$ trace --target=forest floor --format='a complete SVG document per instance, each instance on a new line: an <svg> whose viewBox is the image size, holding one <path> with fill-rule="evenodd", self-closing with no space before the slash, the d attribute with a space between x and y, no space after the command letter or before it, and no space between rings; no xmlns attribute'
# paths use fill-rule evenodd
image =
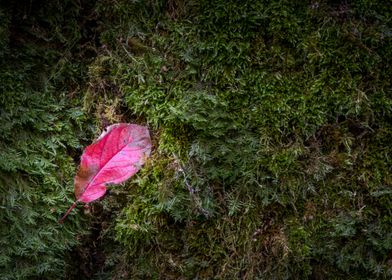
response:
<svg viewBox="0 0 392 280"><path fill-rule="evenodd" d="M392 279L392 86L392 8L381 1L216 1L36 0L0 4L0 194L1 198L0 219L0 279ZM113 186L102 200L86 205L80 204L61 226L57 221L74 200L73 180L83 149L98 137L105 127L118 121L149 126L153 141L153 152L143 169L125 184Z"/></svg>

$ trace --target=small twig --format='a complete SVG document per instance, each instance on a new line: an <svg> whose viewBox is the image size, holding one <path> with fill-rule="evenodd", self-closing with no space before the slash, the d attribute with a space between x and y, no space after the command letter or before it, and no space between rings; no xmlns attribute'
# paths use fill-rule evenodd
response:
<svg viewBox="0 0 392 280"><path fill-rule="evenodd" d="M202 203L199 197L197 196L196 195L196 191L188 181L188 179L187 175L184 170L184 168L181 164L178 158L175 154L173 154L177 162L180 167L178 170L182 174L184 178L184 182L188 190L193 201L197 206L200 211L207 217L209 216L209 212L202 207Z"/></svg>

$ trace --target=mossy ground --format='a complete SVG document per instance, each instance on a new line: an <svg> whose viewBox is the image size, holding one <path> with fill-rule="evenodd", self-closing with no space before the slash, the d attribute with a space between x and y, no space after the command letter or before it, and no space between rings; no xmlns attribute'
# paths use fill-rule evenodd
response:
<svg viewBox="0 0 392 280"><path fill-rule="evenodd" d="M90 29L81 35L75 46L87 44L93 52L80 56L92 58L67 64L72 69L79 69L84 78L74 82L75 88L67 106L72 110L77 105L84 116L79 129L94 124L96 132L108 124L121 121L143 123L150 127L154 141L154 152L144 169L125 185L112 188L108 197L92 205L91 231L74 250L65 277L104 279L179 279L390 279L392 275L391 162L392 110L391 73L392 37L391 8L380 1L318 1L295 3L291 1L121 1L101 0L89 3L89 13L83 16ZM57 75L56 86L64 84L63 78L78 76L68 68ZM81 132L74 139L84 143L86 135ZM72 215L69 222L73 223L78 215ZM69 155L70 150L63 150L63 156ZM69 125L73 120L62 120Z"/></svg>

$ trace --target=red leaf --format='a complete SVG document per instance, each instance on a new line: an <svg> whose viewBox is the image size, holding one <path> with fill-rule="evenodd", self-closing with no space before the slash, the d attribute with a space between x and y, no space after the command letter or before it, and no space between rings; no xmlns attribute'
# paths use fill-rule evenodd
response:
<svg viewBox="0 0 392 280"><path fill-rule="evenodd" d="M60 221L61 223L74 207L78 201L86 203L96 200L104 195L108 184L118 184L123 182L128 179L138 171L144 163L146 158L150 155L151 149L151 141L148 129L146 127L133 124L120 123L109 126L101 135L96 142L87 147L82 155L80 167L74 179L74 188L76 200Z"/></svg>

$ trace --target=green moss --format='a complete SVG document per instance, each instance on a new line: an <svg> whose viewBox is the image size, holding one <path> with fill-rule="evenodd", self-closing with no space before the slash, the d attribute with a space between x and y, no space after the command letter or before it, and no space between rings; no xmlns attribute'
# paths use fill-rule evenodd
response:
<svg viewBox="0 0 392 280"><path fill-rule="evenodd" d="M70 98L75 82L81 82L78 73L82 68L77 62L73 62L69 52L75 42L80 39L76 21L71 19L66 26L60 26L68 17L77 15L79 11L69 0L61 3L53 1L42 7L39 3L33 2L7 4L0 8L1 20L1 31L0 74L0 118L2 124L0 130L0 195L1 199L0 226L0 279L60 279L65 277L65 270L68 265L68 252L79 243L79 237L87 232L88 224L83 216L74 214L65 225L59 225L58 220L73 200L71 193L76 165L73 158L79 155L83 144L92 134L86 116L82 110L77 99Z"/></svg>
<svg viewBox="0 0 392 280"><path fill-rule="evenodd" d="M59 53L57 48L25 47L18 59L23 62L16 72L8 69L1 78L9 93L4 95L3 156L0 167L5 176L3 185L36 187L45 181L39 192L23 192L14 187L3 188L9 205L22 200L21 192L27 195L26 213L14 219L28 224L43 219L47 201L63 209L65 193L69 193L74 164L70 156L77 157L87 134L81 129L92 123L91 131L117 121L144 123L150 127L154 143L153 154L143 170L124 186L113 188L109 197L94 206L100 208L90 237L79 248L79 257L88 250L101 250L105 260L87 269L76 270L75 261L69 261L68 277L104 279L184 278L219 279L389 279L391 275L392 226L391 213L391 94L391 11L382 1L376 1L295 3L288 1L121 1L101 0L94 3L84 2L93 12L85 17L95 21L100 47L91 60L79 61L69 54L72 49L82 56L89 56L82 47L84 27L74 23L58 29L65 17L49 17L49 30L33 33L44 41L53 33L53 40L64 45L60 52L67 54L56 64ZM78 229L79 218L72 217L69 231L61 231L66 241L52 250L45 247L46 239L33 230L29 231L30 243L15 246L31 257L33 249L57 258L74 243L70 238ZM14 269L14 253L5 253L2 257L6 269ZM20 271L26 275L53 275L35 271L31 262ZM0 22L0 33L7 35L10 16ZM42 271L51 267L49 260L42 263ZM29 76L28 71L40 72L37 76ZM32 63L38 58L44 59L42 64ZM68 1L59 11L74 2ZM18 98L10 98L15 91Z"/></svg>
<svg viewBox="0 0 392 280"><path fill-rule="evenodd" d="M237 278L318 279L346 277L353 279L390 277L389 206L389 147L387 138L391 114L389 57L391 53L389 30L390 13L368 3L346 4L324 1L311 4L210 1L183 4L180 0L164 3L142 2L134 4L116 2L114 13L108 16L104 1L97 6L108 28L101 38L109 45L111 72L107 79L117 86L129 111L146 120L159 138L151 164L134 182L128 204L118 218L115 231L117 240L128 247L128 263L124 268L132 277L213 278ZM173 7L178 7L179 13L173 13Z"/></svg>

